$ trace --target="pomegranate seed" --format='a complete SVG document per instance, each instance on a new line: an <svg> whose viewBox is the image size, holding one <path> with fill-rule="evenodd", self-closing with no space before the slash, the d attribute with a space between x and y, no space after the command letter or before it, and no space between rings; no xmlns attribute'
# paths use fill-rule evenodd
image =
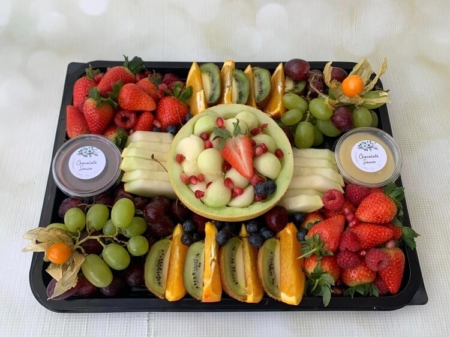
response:
<svg viewBox="0 0 450 337"><path fill-rule="evenodd" d="M200 190L196 190L194 193L194 194L197 199L201 199L204 195L205 194L204 192Z"/></svg>
<svg viewBox="0 0 450 337"><path fill-rule="evenodd" d="M185 158L182 154L177 154L175 158L176 162L180 164L182 163Z"/></svg>
<svg viewBox="0 0 450 337"><path fill-rule="evenodd" d="M230 170L232 168L231 164L227 163L229 162L224 162L223 167L223 171L226 172Z"/></svg>
<svg viewBox="0 0 450 337"><path fill-rule="evenodd" d="M284 157L284 154L282 150L280 149L276 149L274 154L275 154L276 157L280 159Z"/></svg>
<svg viewBox="0 0 450 337"><path fill-rule="evenodd" d="M263 130L268 127L268 123L264 123L261 125L261 129Z"/></svg>
<svg viewBox="0 0 450 337"><path fill-rule="evenodd" d="M254 137L255 136L262 132L262 129L258 127L253 129L252 128L251 133Z"/></svg>
<svg viewBox="0 0 450 337"><path fill-rule="evenodd" d="M255 186L260 182L264 182L265 180L265 179L256 174L251 178L250 182L251 184L251 185Z"/></svg>
<svg viewBox="0 0 450 337"><path fill-rule="evenodd" d="M219 116L216 120L216 123L219 128L220 128L224 127L224 120L220 117Z"/></svg>
<svg viewBox="0 0 450 337"><path fill-rule="evenodd" d="M352 212L346 207L345 206L342 210L343 214L346 216L350 214Z"/></svg>
<svg viewBox="0 0 450 337"><path fill-rule="evenodd" d="M256 146L256 142L252 139L251 140L252 147L255 147Z"/></svg>
<svg viewBox="0 0 450 337"><path fill-rule="evenodd" d="M350 213L346 215L346 218L348 222L350 222L354 220L355 218L354 214L350 212Z"/></svg>
<svg viewBox="0 0 450 337"><path fill-rule="evenodd" d="M232 189L234 188L234 183L231 178L227 177L224 181L224 184L227 188Z"/></svg>
<svg viewBox="0 0 450 337"><path fill-rule="evenodd" d="M239 187L234 187L233 190L233 194L235 194L237 196L242 195L244 193L244 189L243 189Z"/></svg>
<svg viewBox="0 0 450 337"><path fill-rule="evenodd" d="M201 182L205 181L205 177L204 174L200 174L198 177L198 181Z"/></svg>
<svg viewBox="0 0 450 337"><path fill-rule="evenodd" d="M237 197L238 196L234 191L233 189L231 196L233 198Z"/></svg>
<svg viewBox="0 0 450 337"><path fill-rule="evenodd" d="M360 256L363 257L366 255L366 251L365 250L361 250L359 253Z"/></svg>
<svg viewBox="0 0 450 337"><path fill-rule="evenodd" d="M205 132L204 132L200 134L200 138L204 140L204 141L209 140L210 135Z"/></svg>
<svg viewBox="0 0 450 337"><path fill-rule="evenodd" d="M155 119L154 118L153 125L154 126L158 128L161 128L162 126L161 122L159 120Z"/></svg>
<svg viewBox="0 0 450 337"><path fill-rule="evenodd" d="M189 177L189 180L190 184L195 185L198 183L198 178L195 176L193 175Z"/></svg>
<svg viewBox="0 0 450 337"><path fill-rule="evenodd" d="M181 173L180 177L183 183L186 184L189 182L189 176L188 178L187 174L183 173Z"/></svg>
<svg viewBox="0 0 450 337"><path fill-rule="evenodd" d="M263 200L263 196L257 195L255 194L254 200L257 201L262 201Z"/></svg>
<svg viewBox="0 0 450 337"><path fill-rule="evenodd" d="M205 149L213 148L213 145L211 141L210 140L206 140L205 143Z"/></svg>
<svg viewBox="0 0 450 337"><path fill-rule="evenodd" d="M385 243L385 247L389 249L395 248L396 246L396 241L392 239L390 240Z"/></svg>
<svg viewBox="0 0 450 337"><path fill-rule="evenodd" d="M357 219L355 218L351 221L350 221L348 226L351 228L354 227L359 223Z"/></svg>
<svg viewBox="0 0 450 337"><path fill-rule="evenodd" d="M261 146L257 146L254 151L254 156L257 157L261 156L264 152L263 148Z"/></svg>
<svg viewBox="0 0 450 337"><path fill-rule="evenodd" d="M262 149L264 154L265 153L268 152L268 149L266 145L264 144L266 143L262 143L259 145Z"/></svg>
<svg viewBox="0 0 450 337"><path fill-rule="evenodd" d="M212 182L209 182L206 184L206 188L208 188L210 186Z"/></svg>

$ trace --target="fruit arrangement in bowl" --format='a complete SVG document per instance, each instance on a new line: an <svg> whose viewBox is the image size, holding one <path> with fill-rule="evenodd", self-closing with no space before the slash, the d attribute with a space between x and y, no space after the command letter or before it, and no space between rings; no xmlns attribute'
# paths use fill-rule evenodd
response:
<svg viewBox="0 0 450 337"><path fill-rule="evenodd" d="M24 235L32 243L25 249L44 253L44 260L31 267L47 271L48 276L40 280L41 298L50 298L48 306L62 307L80 299L102 298L120 305L121 299L132 298L139 307L142 300L151 300L147 310L177 310L170 303L184 302L199 308L242 308L239 303L251 303L262 310L294 308L341 307L344 299L361 306L377 304L369 298L412 297L417 286L409 273L417 267L411 261L417 233L402 224L406 212L402 189L391 182L373 187L362 181L351 181L343 174L342 157L333 147L339 136L358 129L387 127L379 108L390 99L377 80L385 70L385 62L376 76L365 59L348 69L296 59L284 63L252 66L226 61L221 69L214 62L178 67L143 68L138 57L122 65L96 66L95 61L83 77L77 74L72 96L63 103L67 139L76 140L91 134L102 135L120 149L118 169L123 173L107 191L81 198L67 190L47 191L57 196L52 214L43 215L41 226ZM369 176L392 159L388 138L371 138L371 150L382 146L387 154L384 163L365 156L362 170ZM85 171L102 169L85 160L82 166ZM67 158L79 153L93 157L95 151L76 151ZM107 154L105 167L112 165ZM361 152L369 148L358 143ZM80 177L85 183L94 178Z"/></svg>

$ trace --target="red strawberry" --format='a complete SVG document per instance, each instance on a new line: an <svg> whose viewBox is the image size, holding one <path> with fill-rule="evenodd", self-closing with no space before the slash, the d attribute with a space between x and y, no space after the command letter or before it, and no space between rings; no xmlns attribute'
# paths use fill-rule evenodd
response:
<svg viewBox="0 0 450 337"><path fill-rule="evenodd" d="M360 243L361 249L365 250L371 248L375 247L381 244L386 242L392 238L393 234L392 230L384 226L376 224L368 223L361 223L347 230L356 234Z"/></svg>
<svg viewBox="0 0 450 337"><path fill-rule="evenodd" d="M111 121L113 117L114 113L113 108L111 104L115 104L112 100L108 99L104 99L100 97L99 91L95 88L91 88L89 94L89 98L85 102L83 106L83 112L86 119L87 124L91 133L96 134L102 134Z"/></svg>
<svg viewBox="0 0 450 337"><path fill-rule="evenodd" d="M377 192L378 193L372 193L362 200L355 213L357 219L362 222L367 222L380 224L387 223L391 221L395 218L397 211L397 207L395 202L386 194Z"/></svg>
<svg viewBox="0 0 450 337"><path fill-rule="evenodd" d="M98 88L100 92L103 97L108 97L108 92L112 92L112 86L121 80L123 84L132 83L136 83L135 74L139 73L144 69L144 65L142 59L138 57L134 57L131 61L128 61L128 57L125 56L124 66L116 66L108 69L98 84Z"/></svg>
<svg viewBox="0 0 450 337"><path fill-rule="evenodd" d="M393 231L393 235L392 239L397 240L403 239L402 238L402 228L400 227L398 227L391 223L383 224L383 226L385 226Z"/></svg>
<svg viewBox="0 0 450 337"><path fill-rule="evenodd" d="M402 282L405 266L405 256L403 252L400 248L396 247L391 249L383 248L382 250L387 253L390 257L390 261L388 267L383 270L378 272L380 277L384 282L389 290L391 294L396 294L399 290Z"/></svg>
<svg viewBox="0 0 450 337"><path fill-rule="evenodd" d="M133 83L129 83L124 85L119 89L118 100L119 106L123 109L134 111L152 111L156 109L156 104L154 100L148 95L140 87ZM116 91L116 88L114 84L114 91Z"/></svg>
<svg viewBox="0 0 450 337"><path fill-rule="evenodd" d="M158 103L155 117L161 124L161 130L166 132L166 128L170 125L173 125L177 127L181 125L185 122L185 118L189 111L187 106L184 102L190 98L193 90L191 86L184 90L182 90L180 85L174 86L174 96L165 96L160 99Z"/></svg>
<svg viewBox="0 0 450 337"><path fill-rule="evenodd" d="M127 132L122 128L114 124L110 125L110 127L109 125L103 133L103 135L114 143L115 143L115 145L121 149L125 146L128 136Z"/></svg>
<svg viewBox="0 0 450 337"><path fill-rule="evenodd" d="M337 215L327 219L320 222L312 227L308 232L306 236L312 239L315 234L318 234L321 241L324 243L323 248L326 251L336 252L339 246L341 235L342 235L345 223L345 217L342 215Z"/></svg>
<svg viewBox="0 0 450 337"><path fill-rule="evenodd" d="M370 193L368 188L354 184L348 184L345 189L345 198L349 201L355 206L358 206L365 197Z"/></svg>
<svg viewBox="0 0 450 337"><path fill-rule="evenodd" d="M316 224L324 220L324 217L318 212L311 212L306 215L305 220L299 226L308 230L310 229Z"/></svg>
<svg viewBox="0 0 450 337"><path fill-rule="evenodd" d="M70 105L66 107L66 129L68 137L71 138L84 134L89 134L89 129L85 117L80 110L73 106Z"/></svg>
<svg viewBox="0 0 450 337"><path fill-rule="evenodd" d="M139 87L145 91L150 97L152 97L155 102L157 102L159 99L157 92L158 92L158 88L156 84L153 82L147 77L145 78L143 78L136 83Z"/></svg>
<svg viewBox="0 0 450 337"><path fill-rule="evenodd" d="M314 271L314 270L320 261L322 271L327 273L333 278L334 282L337 282L339 278L341 273L341 269L338 265L336 261L336 256L325 256L321 258L314 254L309 257L304 259L304 270L309 277Z"/></svg>
<svg viewBox="0 0 450 337"><path fill-rule="evenodd" d="M389 290L384 282L380 277L378 274L376 278L373 282L374 285L378 288L379 294L380 296L385 295L389 292Z"/></svg>
<svg viewBox="0 0 450 337"><path fill-rule="evenodd" d="M245 178L250 179L254 176L253 163L253 149L252 145L251 140L247 135L239 134L235 136L230 138L227 138L224 146L221 151L221 153L224 159Z"/></svg>
<svg viewBox="0 0 450 337"><path fill-rule="evenodd" d="M376 277L376 272L369 269L362 260L357 267L350 269L343 269L341 273L341 279L344 284L350 287L355 287L359 285L372 283Z"/></svg>
<svg viewBox="0 0 450 337"><path fill-rule="evenodd" d="M97 82L94 77L99 73L99 70L94 71L90 65L86 70L86 75L78 79L75 83L73 89L73 105L80 110L83 108L83 105L86 100L89 93L89 89L97 86Z"/></svg>
<svg viewBox="0 0 450 337"><path fill-rule="evenodd" d="M153 127L153 125L154 117L152 113L148 111L144 111L138 118L137 122L134 128L133 127L133 132L136 131L151 131Z"/></svg>

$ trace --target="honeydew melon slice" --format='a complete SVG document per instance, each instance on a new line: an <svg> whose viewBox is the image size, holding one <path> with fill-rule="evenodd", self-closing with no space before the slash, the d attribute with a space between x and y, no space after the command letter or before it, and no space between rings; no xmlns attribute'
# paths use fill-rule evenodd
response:
<svg viewBox="0 0 450 337"><path fill-rule="evenodd" d="M263 143L267 146L269 152L274 153L277 148L277 144L275 140L267 134L261 133L252 138L255 142L256 145L259 145Z"/></svg>
<svg viewBox="0 0 450 337"><path fill-rule="evenodd" d="M288 189L282 198L283 199L300 195L316 195L320 197L321 198L323 197L324 193L317 191L313 189L294 189L288 188Z"/></svg>
<svg viewBox="0 0 450 337"><path fill-rule="evenodd" d="M334 181L343 187L344 186L344 182L343 178L339 173L334 170L329 168L315 167L296 167L294 171L294 176L305 176L314 175L316 174L321 175L329 179Z"/></svg>
<svg viewBox="0 0 450 337"><path fill-rule="evenodd" d="M128 137L126 145L127 146L132 143L137 142L144 142L161 143L170 145L172 142L174 137L172 134L163 132L141 131L135 131Z"/></svg>
<svg viewBox="0 0 450 337"><path fill-rule="evenodd" d="M314 195L299 195L287 198L282 198L277 205L285 207L288 212L300 212L307 213L315 211L323 207L323 203L321 197Z"/></svg>
<svg viewBox="0 0 450 337"><path fill-rule="evenodd" d="M164 181L151 180L143 179L139 179L128 182L124 184L124 190L127 192L142 196L149 197L164 196L172 199L176 199L176 195L174 191L170 182Z"/></svg>
<svg viewBox="0 0 450 337"><path fill-rule="evenodd" d="M342 188L338 183L323 176L319 175L313 175L309 176L299 176L293 177L289 185L289 189L296 189L300 188L307 189L313 189L318 191L322 193L326 193L329 189L336 189L342 193L344 192Z"/></svg>
<svg viewBox="0 0 450 337"><path fill-rule="evenodd" d="M338 171L337 165L332 163L329 161L325 159L307 158L302 158L294 157L294 165L296 168L299 167L308 167L313 168L317 167L328 168L335 170L333 171Z"/></svg>
<svg viewBox="0 0 450 337"><path fill-rule="evenodd" d="M293 151L294 158L302 158L321 159L325 159L329 161L334 164L336 164L334 153L330 150L326 149L313 149L315 148L300 149L294 148Z"/></svg>
<svg viewBox="0 0 450 337"><path fill-rule="evenodd" d="M169 177L167 172L163 171L140 170L139 170L132 170L134 171L129 171L124 173L122 177L122 182L129 182L135 180L144 179L148 180L169 181Z"/></svg>
<svg viewBox="0 0 450 337"><path fill-rule="evenodd" d="M129 171L137 170L144 169L142 170L161 171L165 171L165 167L168 165L164 162L158 162L150 159L150 160L137 157L125 157L122 161L120 167L121 170L126 172Z"/></svg>
<svg viewBox="0 0 450 337"><path fill-rule="evenodd" d="M122 157L137 157L147 159L152 159L152 157L157 160L163 162L167 162L167 157L168 159L167 153L157 152L152 151L145 148L131 147L126 147L122 152Z"/></svg>
<svg viewBox="0 0 450 337"><path fill-rule="evenodd" d="M130 143L127 147L128 148L141 148L145 149L149 151L166 153L168 152L170 148L170 144L162 143L157 143L141 141L137 141L137 142Z"/></svg>
<svg viewBox="0 0 450 337"><path fill-rule="evenodd" d="M174 190L180 200L189 208L196 213L210 219L226 221L242 221L254 218L264 213L277 204L277 203L286 191L293 175L293 159L292 148L287 137L283 131L272 118L259 110L245 105L237 104L221 104L207 109L195 116L179 130L172 143L169 153L168 165L169 177ZM175 161L176 151L177 144L183 139L190 136L193 133L196 120L206 114L216 114L225 119L232 118L242 111L247 111L253 114L258 120L259 125L267 123L268 127L263 132L273 138L276 142L276 146L283 151L284 157L280 160L281 164L281 170L275 181L277 185L275 193L265 200L258 202L253 202L249 207L230 207L226 206L217 208L206 206L200 199L196 199L190 188L180 181L180 176L183 171L181 165Z"/></svg>

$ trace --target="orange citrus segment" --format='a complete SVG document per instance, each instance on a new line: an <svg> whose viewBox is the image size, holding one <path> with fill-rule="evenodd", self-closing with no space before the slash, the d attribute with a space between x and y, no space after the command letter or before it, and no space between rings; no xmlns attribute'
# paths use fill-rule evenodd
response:
<svg viewBox="0 0 450 337"><path fill-rule="evenodd" d="M220 276L220 269L218 264L219 258L219 247L216 240L217 230L216 226L212 222L207 222L205 226L205 244L204 253L205 265L203 277L203 285L202 302L217 302L221 300L222 290L222 286Z"/></svg>
<svg viewBox="0 0 450 337"><path fill-rule="evenodd" d="M271 80L271 91L270 96L269 94L270 99L266 106L265 105L264 111L271 115L274 118L280 118L284 114L286 110L282 102L282 100L285 90L285 81L284 68L282 63L280 63L272 75Z"/></svg>
<svg viewBox="0 0 450 337"><path fill-rule="evenodd" d="M244 262L245 283L246 293L246 298L245 302L250 303L257 303L261 301L264 293L257 271L257 265L258 249L249 244L248 237L248 232L246 231L245 224L243 224L239 235L242 239L242 246Z"/></svg>
<svg viewBox="0 0 450 337"><path fill-rule="evenodd" d="M190 109L190 113L193 115L196 115L207 108L207 103L205 94L203 88L203 86L201 70L197 63L193 62L190 69L186 82L186 87L192 86L193 92L191 97L186 102Z"/></svg>
<svg viewBox="0 0 450 337"><path fill-rule="evenodd" d="M303 296L305 284L305 276L302 270L303 259L297 259L300 252L300 243L296 238L297 230L293 223L289 223L278 235L280 242L280 283L281 301L288 304L297 305L301 302Z"/></svg>
<svg viewBox="0 0 450 337"><path fill-rule="evenodd" d="M179 300L185 296L186 292L185 285L184 287L183 278L179 275L183 275L183 270L185 262L188 246L181 243L181 237L184 233L184 231L181 224L178 224L175 228L172 235L172 243L170 253L168 272L167 276L166 285L165 298L169 301L175 301Z"/></svg>
<svg viewBox="0 0 450 337"><path fill-rule="evenodd" d="M255 98L254 79L253 71L251 65L248 65L244 72L249 80L250 84L248 100L247 99L246 105L256 108L257 108L257 106Z"/></svg>
<svg viewBox="0 0 450 337"><path fill-rule="evenodd" d="M228 61L225 61L222 67L220 76L221 78L221 84L222 90L221 95L219 99L219 104L227 104L232 103L232 76L233 70L235 67L235 62L231 60L226 60Z"/></svg>

